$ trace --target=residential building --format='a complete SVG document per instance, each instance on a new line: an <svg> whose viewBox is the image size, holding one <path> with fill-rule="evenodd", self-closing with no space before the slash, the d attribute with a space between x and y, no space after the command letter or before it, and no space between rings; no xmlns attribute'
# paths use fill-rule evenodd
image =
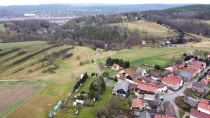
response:
<svg viewBox="0 0 210 118"><path fill-rule="evenodd" d="M197 110L192 108L190 112L190 118L210 118L210 115L199 111Z"/></svg>
<svg viewBox="0 0 210 118"><path fill-rule="evenodd" d="M144 76L146 75L146 70L139 67L136 69L136 71L139 75Z"/></svg>
<svg viewBox="0 0 210 118"><path fill-rule="evenodd" d="M125 81L126 80L122 80L120 81L119 81L116 83L114 88L112 92L113 95L122 95L124 98L126 95L128 90L129 82Z"/></svg>
<svg viewBox="0 0 210 118"><path fill-rule="evenodd" d="M167 91L168 88L166 87L168 86L162 83L160 84L155 85L156 87L156 92L157 94L161 94Z"/></svg>
<svg viewBox="0 0 210 118"><path fill-rule="evenodd" d="M197 71L193 69L189 68L183 68L183 71L189 73L193 79L194 78L197 76Z"/></svg>
<svg viewBox="0 0 210 118"><path fill-rule="evenodd" d="M165 101L163 104L163 107L165 111L166 116L168 116L175 117L175 113L173 107L169 101Z"/></svg>
<svg viewBox="0 0 210 118"><path fill-rule="evenodd" d="M162 74L164 76L166 76L172 73L173 72L169 70L165 70Z"/></svg>
<svg viewBox="0 0 210 118"><path fill-rule="evenodd" d="M207 114L210 114L210 100L202 99L198 104L198 106L197 110L201 112L203 112Z"/></svg>
<svg viewBox="0 0 210 118"><path fill-rule="evenodd" d="M200 82L193 82L192 87L192 91L196 92L203 93L205 86L206 85Z"/></svg>
<svg viewBox="0 0 210 118"><path fill-rule="evenodd" d="M154 118L176 118L174 117L162 115L155 115Z"/></svg>
<svg viewBox="0 0 210 118"><path fill-rule="evenodd" d="M115 64L113 64L111 69L117 71L121 68L120 67L119 65L114 63Z"/></svg>
<svg viewBox="0 0 210 118"><path fill-rule="evenodd" d="M131 109L134 110L140 110L140 112L143 108L143 106L142 99L137 98L133 98L135 99L132 99L132 104Z"/></svg>
<svg viewBox="0 0 210 118"><path fill-rule="evenodd" d="M134 118L152 118L150 114L146 111L141 112L139 111L134 111Z"/></svg>
<svg viewBox="0 0 210 118"><path fill-rule="evenodd" d="M150 75L152 79L156 80L160 80L162 77L161 73L154 71L150 71L149 74Z"/></svg>
<svg viewBox="0 0 210 118"><path fill-rule="evenodd" d="M146 94L147 93L152 94L156 94L156 90L157 90L155 86L151 84L142 82L140 81L138 81L138 88L137 86L136 91L140 91L138 92Z"/></svg>
<svg viewBox="0 0 210 118"><path fill-rule="evenodd" d="M181 71L179 75L180 76L189 80L193 79L192 78L190 73L183 71Z"/></svg>
<svg viewBox="0 0 210 118"><path fill-rule="evenodd" d="M165 85L166 83L166 85L174 90L178 90L183 84L183 82L182 78L178 77L173 74L172 74L168 75L168 76L163 78L162 81Z"/></svg>

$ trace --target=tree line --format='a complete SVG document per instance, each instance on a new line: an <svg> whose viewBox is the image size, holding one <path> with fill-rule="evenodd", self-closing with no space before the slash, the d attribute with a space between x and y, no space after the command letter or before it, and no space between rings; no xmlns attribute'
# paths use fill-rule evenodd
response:
<svg viewBox="0 0 210 118"><path fill-rule="evenodd" d="M113 64L117 64L121 67L125 68L129 68L130 66L130 62L128 61L124 61L121 59L115 59L117 58L113 59L109 57L108 59L107 57L106 64L108 66L112 66Z"/></svg>

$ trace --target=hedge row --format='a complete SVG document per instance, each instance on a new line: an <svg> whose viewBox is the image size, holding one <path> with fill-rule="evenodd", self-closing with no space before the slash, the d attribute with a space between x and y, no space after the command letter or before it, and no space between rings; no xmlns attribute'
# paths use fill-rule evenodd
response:
<svg viewBox="0 0 210 118"><path fill-rule="evenodd" d="M22 51L13 56L5 59L2 61L5 62L17 57L22 55L26 53L26 51Z"/></svg>
<svg viewBox="0 0 210 118"><path fill-rule="evenodd" d="M73 53L70 53L65 55L64 54L63 59L72 57L73 55Z"/></svg>
<svg viewBox="0 0 210 118"><path fill-rule="evenodd" d="M20 59L13 62L12 64L8 65L8 67L10 67L14 65L18 64L34 56L47 50L60 46L64 45L62 44L58 44L56 45L50 46L46 48L42 49L38 51L28 55Z"/></svg>
<svg viewBox="0 0 210 118"><path fill-rule="evenodd" d="M14 49L4 52L0 53L0 57L8 54L15 51L19 50L19 48L12 48Z"/></svg>
<svg viewBox="0 0 210 118"><path fill-rule="evenodd" d="M83 77L82 76L82 80L81 78L75 85L74 88L74 92L88 79L88 76L86 72Z"/></svg>
<svg viewBox="0 0 210 118"><path fill-rule="evenodd" d="M59 57L60 55L65 53L69 51L71 48L67 48L60 50L61 51L54 52L51 54L47 55L43 58L39 60L40 62L47 61L48 61L48 59L52 58L50 57L56 58L54 57Z"/></svg>

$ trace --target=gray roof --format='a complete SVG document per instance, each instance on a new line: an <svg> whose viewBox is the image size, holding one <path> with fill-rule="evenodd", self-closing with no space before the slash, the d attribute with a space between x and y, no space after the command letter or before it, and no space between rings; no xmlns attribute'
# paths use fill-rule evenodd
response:
<svg viewBox="0 0 210 118"><path fill-rule="evenodd" d="M195 82L191 85L194 87L202 89L206 86L202 83L200 82Z"/></svg>
<svg viewBox="0 0 210 118"><path fill-rule="evenodd" d="M116 90L114 91L122 89L126 92L127 92L129 84L127 81L122 80L118 82L115 84L115 86L113 90Z"/></svg>
<svg viewBox="0 0 210 118"><path fill-rule="evenodd" d="M137 118L151 118L151 115L146 111L141 112L137 111L134 111L134 116Z"/></svg>
<svg viewBox="0 0 210 118"><path fill-rule="evenodd" d="M143 69L139 67L136 69L136 72L142 74L144 70L145 69Z"/></svg>
<svg viewBox="0 0 210 118"><path fill-rule="evenodd" d="M132 75L135 79L137 79L139 78L139 76L137 73Z"/></svg>

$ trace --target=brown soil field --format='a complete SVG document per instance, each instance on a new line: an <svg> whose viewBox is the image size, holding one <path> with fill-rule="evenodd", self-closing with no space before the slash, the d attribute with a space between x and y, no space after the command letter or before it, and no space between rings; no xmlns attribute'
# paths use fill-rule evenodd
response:
<svg viewBox="0 0 210 118"><path fill-rule="evenodd" d="M33 85L24 85L22 86L4 86L0 87L0 113L1 113L6 110L13 105L17 103L21 100L24 99L24 98L32 93L34 89L33 90Z"/></svg>

